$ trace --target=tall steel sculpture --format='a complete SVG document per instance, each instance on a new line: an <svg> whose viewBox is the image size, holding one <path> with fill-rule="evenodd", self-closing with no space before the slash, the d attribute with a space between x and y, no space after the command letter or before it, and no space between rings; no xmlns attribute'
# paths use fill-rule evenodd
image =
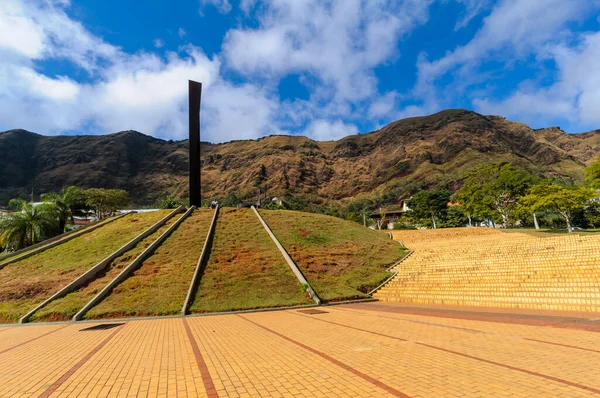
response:
<svg viewBox="0 0 600 398"><path fill-rule="evenodd" d="M189 206L201 207L201 176L200 153L200 111L202 83L190 80L189 83L189 168Z"/></svg>

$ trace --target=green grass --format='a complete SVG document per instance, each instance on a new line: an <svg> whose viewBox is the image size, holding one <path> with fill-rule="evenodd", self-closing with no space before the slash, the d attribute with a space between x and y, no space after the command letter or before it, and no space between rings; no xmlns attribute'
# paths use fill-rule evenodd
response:
<svg viewBox="0 0 600 398"><path fill-rule="evenodd" d="M201 209L196 211L180 225L130 277L113 289L111 294L86 314L85 319L124 317L129 316L151 316L180 314L213 215L211 210Z"/></svg>
<svg viewBox="0 0 600 398"><path fill-rule="evenodd" d="M306 297L302 287L269 237L257 218L250 209L222 209L219 215L210 256L193 302L189 310L193 313L202 313L310 304L312 300Z"/></svg>
<svg viewBox="0 0 600 398"><path fill-rule="evenodd" d="M0 270L0 323L8 323L15 322L23 315L45 299L67 284L147 228L166 215L168 211L154 212L128 215L96 230L26 259L9 265Z"/></svg>
<svg viewBox="0 0 600 398"><path fill-rule="evenodd" d="M174 223L179 216L175 216L155 232L141 241L133 248L121 256L116 258L107 268L105 271L98 274L96 278L81 288L63 297L53 301L35 313L31 318L31 322L48 321L65 321L69 320L90 300L128 265L132 261L155 240L172 224Z"/></svg>
<svg viewBox="0 0 600 398"><path fill-rule="evenodd" d="M325 301L336 301L369 297L367 293L391 275L386 269L406 254L399 244L389 239L388 235L364 227L353 222L322 215L289 211L261 211L263 217L279 240L302 271L321 299Z"/></svg>

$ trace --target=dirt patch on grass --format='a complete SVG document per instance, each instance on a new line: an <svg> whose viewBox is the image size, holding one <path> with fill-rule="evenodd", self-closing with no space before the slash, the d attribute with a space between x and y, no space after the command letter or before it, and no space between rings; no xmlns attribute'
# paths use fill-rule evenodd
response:
<svg viewBox="0 0 600 398"><path fill-rule="evenodd" d="M290 211L261 211L261 214L317 293L325 301L336 301L369 297L367 293L392 274L385 270L404 256L405 252L398 243L391 240L387 235L374 231L352 222L328 216Z"/></svg>
<svg viewBox="0 0 600 398"><path fill-rule="evenodd" d="M213 216L213 211L205 209L198 209L184 221L142 265L133 275L116 287L108 297L88 312L86 319L123 317L130 316L147 316L180 314L199 257Z"/></svg>
<svg viewBox="0 0 600 398"><path fill-rule="evenodd" d="M134 237L166 215L169 211L159 211L146 213L128 215L96 230L26 259L9 265L0 271L0 321L5 323L16 322L19 318L38 304L109 255Z"/></svg>
<svg viewBox="0 0 600 398"><path fill-rule="evenodd" d="M194 300L190 308L191 313L214 312L287 306L313 303L310 299L306 298L302 288L251 209L222 209L218 219L211 254Z"/></svg>

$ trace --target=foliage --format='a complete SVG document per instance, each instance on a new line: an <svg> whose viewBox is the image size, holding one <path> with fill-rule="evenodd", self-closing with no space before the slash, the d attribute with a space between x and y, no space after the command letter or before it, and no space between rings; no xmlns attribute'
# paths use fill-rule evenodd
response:
<svg viewBox="0 0 600 398"><path fill-rule="evenodd" d="M475 215L487 218L492 218L495 212L499 213L502 219L503 226L506 228L512 220L520 197L526 194L528 188L536 182L537 178L524 170L510 164L486 163L470 169L467 179L460 190L454 196L454 200L461 204L468 215Z"/></svg>
<svg viewBox="0 0 600 398"><path fill-rule="evenodd" d="M440 190L429 191L425 190L415 194L408 204L415 217L424 219L427 218L431 219L433 228L437 229L436 219L447 210L450 198L450 194L448 191Z"/></svg>
<svg viewBox="0 0 600 398"><path fill-rule="evenodd" d="M238 197L235 193L230 193L224 198L219 200L219 205L222 207L235 207L240 203L240 199Z"/></svg>
<svg viewBox="0 0 600 398"><path fill-rule="evenodd" d="M261 206L261 209L268 210L281 210L285 209L285 206L276 203L268 202Z"/></svg>
<svg viewBox="0 0 600 398"><path fill-rule="evenodd" d="M596 161L586 168L585 171L586 183L591 187L595 189L600 189L600 156Z"/></svg>
<svg viewBox="0 0 600 398"><path fill-rule="evenodd" d="M590 227L595 228L600 228L600 202L594 200L585 210L585 218L586 222Z"/></svg>
<svg viewBox="0 0 600 398"><path fill-rule="evenodd" d="M52 203L55 207L58 217L58 229L61 233L64 232L66 223L69 219L74 224L74 216L82 214L82 212L85 207L85 196L82 190L74 186L70 186L62 191L62 193L45 193L40 196L40 200L44 202Z"/></svg>
<svg viewBox="0 0 600 398"><path fill-rule="evenodd" d="M440 225L445 228L463 227L469 224L469 220L466 214L461 206L450 206L447 210L442 216L440 221Z"/></svg>
<svg viewBox="0 0 600 398"><path fill-rule="evenodd" d="M417 229L415 226L405 221L396 221L398 222L394 222L393 225L394 230L413 230Z"/></svg>
<svg viewBox="0 0 600 398"><path fill-rule="evenodd" d="M117 189L112 189L93 188L83 191L86 199L86 205L96 213L98 219L103 219L112 215L120 208L125 207L129 204L130 200L129 194L126 191Z"/></svg>
<svg viewBox="0 0 600 398"><path fill-rule="evenodd" d="M254 187L261 188L267 179L267 174L265 166L263 164L259 164L259 169L255 177L254 182Z"/></svg>
<svg viewBox="0 0 600 398"><path fill-rule="evenodd" d="M532 187L528 195L522 198L522 203L533 211L553 209L563 216L566 222L568 231L572 233L572 216L575 211L583 209L590 200L595 197L595 192L589 188L581 187L567 187L556 184L541 183Z"/></svg>
<svg viewBox="0 0 600 398"><path fill-rule="evenodd" d="M180 198L173 196L168 196L161 199L157 202L156 206L161 209L175 209L183 205L184 205L183 200Z"/></svg>
<svg viewBox="0 0 600 398"><path fill-rule="evenodd" d="M58 215L55 206L48 204L41 204L36 206L25 201L17 200L12 199L9 203L10 207L20 210L20 212L9 214L0 218L0 246L5 247L11 250L18 250L36 243L55 234L57 230L56 220Z"/></svg>

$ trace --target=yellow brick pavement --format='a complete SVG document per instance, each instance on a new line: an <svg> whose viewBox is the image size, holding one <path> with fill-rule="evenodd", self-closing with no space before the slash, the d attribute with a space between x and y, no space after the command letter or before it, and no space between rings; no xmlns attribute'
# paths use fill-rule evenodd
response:
<svg viewBox="0 0 600 398"><path fill-rule="evenodd" d="M19 326L0 330L0 397L39 397L45 395L56 397L249 397L267 396L288 397L382 397L389 396L430 397L581 397L600 396L600 354L598 344L600 333L587 331L394 313L338 306L322 308L328 313L314 315L301 314L296 310L214 316L129 321L110 330L79 331L95 323L60 325Z"/></svg>

